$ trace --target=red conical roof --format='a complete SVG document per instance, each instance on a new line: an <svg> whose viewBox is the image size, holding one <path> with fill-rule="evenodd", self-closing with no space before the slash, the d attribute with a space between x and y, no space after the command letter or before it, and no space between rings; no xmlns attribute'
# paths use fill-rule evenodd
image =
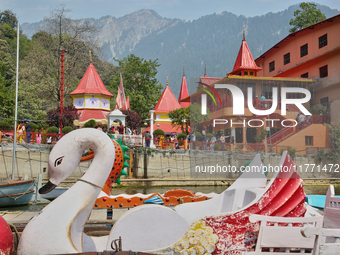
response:
<svg viewBox="0 0 340 255"><path fill-rule="evenodd" d="M189 96L185 75L183 75L181 86L180 92L179 96L178 101L181 107L188 107L190 104L190 102L181 102L181 100Z"/></svg>
<svg viewBox="0 0 340 255"><path fill-rule="evenodd" d="M259 67L258 67L255 62L249 49L246 41L245 38L242 41L242 43L232 72L229 73L229 75L232 75L237 73L242 70L251 70L258 71L263 69Z"/></svg>
<svg viewBox="0 0 340 255"><path fill-rule="evenodd" d="M154 109L155 113L167 113L176 109L181 108L181 106L172 92L169 86L167 85L163 92Z"/></svg>
<svg viewBox="0 0 340 255"><path fill-rule="evenodd" d="M108 96L112 97L113 95L108 91L107 90L96 70L93 64L91 63L88 68L80 82L76 89L72 92L71 91L70 95L81 94L99 94Z"/></svg>

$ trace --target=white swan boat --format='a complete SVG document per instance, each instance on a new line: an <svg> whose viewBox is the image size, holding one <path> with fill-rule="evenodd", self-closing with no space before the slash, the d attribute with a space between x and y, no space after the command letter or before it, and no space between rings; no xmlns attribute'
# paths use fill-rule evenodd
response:
<svg viewBox="0 0 340 255"><path fill-rule="evenodd" d="M295 172L277 173L266 187L266 179L263 173L245 173L226 191L212 199L202 202L184 204L177 206L173 209L157 205L143 205L128 211L114 225L109 236L99 237L91 237L84 234L83 230L85 223L102 188L109 176L119 175L112 166L114 162L115 147L110 138L100 131L93 129L80 129L69 133L59 140L51 152L49 159L50 180L40 191L44 193L50 191L69 176L76 168L85 149L92 148L95 155L91 165L84 176L67 191L54 200L28 223L21 236L18 248L18 254L56 254L111 250L111 242L122 236L124 250L165 253L176 253L189 254L189 250L195 250L202 254L222 254L231 248L247 249L247 239L253 238L257 225L248 221L249 216L254 213L277 216L302 216L306 211L304 204L305 195L302 189L302 181ZM295 164L285 151L280 164L288 167ZM250 165L262 165L260 157L256 156ZM192 243L188 242L192 238Z"/></svg>

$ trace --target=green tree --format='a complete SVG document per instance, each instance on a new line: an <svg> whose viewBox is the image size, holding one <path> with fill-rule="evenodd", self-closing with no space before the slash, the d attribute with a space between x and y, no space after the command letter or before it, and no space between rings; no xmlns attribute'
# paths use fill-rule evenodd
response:
<svg viewBox="0 0 340 255"><path fill-rule="evenodd" d="M121 73L123 80L125 94L126 98L128 95L130 99L130 105L131 109L141 116L142 120L145 120L147 118L149 110L151 110L151 105L156 105L157 102L161 94L162 86L159 82L155 77L157 73L157 67L159 67L158 60L151 60L147 61L132 54L120 60L114 58L114 60L118 62L121 69L118 71ZM110 92L113 92L114 95L117 95L118 88L120 83L120 76L118 72L113 78L110 84ZM115 97L113 97L111 102L111 106L115 106Z"/></svg>
<svg viewBox="0 0 340 255"><path fill-rule="evenodd" d="M4 10L6 11L0 12L0 24L7 24L13 29L17 27L17 21L18 23L16 16L13 12L9 10Z"/></svg>
<svg viewBox="0 0 340 255"><path fill-rule="evenodd" d="M293 13L295 18L290 20L289 25L294 26L288 31L293 32L314 24L323 20L327 18L326 17L320 10L316 8L316 4L308 2L302 2L300 5L301 10L297 10Z"/></svg>
<svg viewBox="0 0 340 255"><path fill-rule="evenodd" d="M179 108L175 110L171 111L170 111L168 115L171 120L172 118L172 124L181 126L181 129L182 133L186 133L187 134L189 133L190 119L190 105L189 107L183 108Z"/></svg>
<svg viewBox="0 0 340 255"><path fill-rule="evenodd" d="M209 107L207 110L207 114L206 115L202 115L201 112L201 105L200 105L196 103L190 105L190 120L191 132L196 131L197 131L199 126L202 125L203 122L210 120L210 111Z"/></svg>

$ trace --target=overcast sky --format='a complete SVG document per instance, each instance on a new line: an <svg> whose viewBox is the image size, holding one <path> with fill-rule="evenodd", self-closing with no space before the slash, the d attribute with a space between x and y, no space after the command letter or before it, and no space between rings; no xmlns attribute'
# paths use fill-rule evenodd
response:
<svg viewBox="0 0 340 255"><path fill-rule="evenodd" d="M158 14L164 18L179 18L187 21L197 19L205 15L227 11L231 12L237 15L243 15L250 17L264 14L270 12L277 12L286 9L290 6L302 2L301 0L206 0L114 0L0 0L0 11L9 9L15 13L20 23L31 23L40 21L45 17L49 16L51 9L57 7L61 4L66 4L66 8L72 10L68 17L75 18L99 18L108 15L118 18L131 13L144 9L154 9ZM340 0L318 0L318 3L329 6L331 8L340 10Z"/></svg>

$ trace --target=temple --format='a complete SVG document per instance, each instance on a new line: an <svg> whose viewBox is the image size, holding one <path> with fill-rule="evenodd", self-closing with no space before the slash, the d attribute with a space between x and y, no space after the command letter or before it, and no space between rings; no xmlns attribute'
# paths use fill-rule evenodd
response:
<svg viewBox="0 0 340 255"><path fill-rule="evenodd" d="M245 38L245 34L243 31L243 38L240 49L233 68L232 72L228 73L228 75L232 75L251 76L257 76L257 72L263 69L262 68L258 67L255 62L250 51Z"/></svg>
<svg viewBox="0 0 340 255"><path fill-rule="evenodd" d="M83 125L86 121L90 119L94 119L98 123L107 123L107 116L110 112L110 100L113 95L107 90L96 70L93 64L91 63L77 87L74 91L70 93L70 97L72 98L73 104L77 109L77 113L80 115L77 123L79 126Z"/></svg>
<svg viewBox="0 0 340 255"><path fill-rule="evenodd" d="M168 117L168 113L171 111L181 108L181 106L171 90L168 84L168 78L167 80L167 84L164 90L155 107L154 108L154 117L153 115L154 121L153 130L159 129L163 130L166 134L177 133L181 133L181 130L179 126L173 126L171 123L172 120ZM150 126L143 131L150 131Z"/></svg>

